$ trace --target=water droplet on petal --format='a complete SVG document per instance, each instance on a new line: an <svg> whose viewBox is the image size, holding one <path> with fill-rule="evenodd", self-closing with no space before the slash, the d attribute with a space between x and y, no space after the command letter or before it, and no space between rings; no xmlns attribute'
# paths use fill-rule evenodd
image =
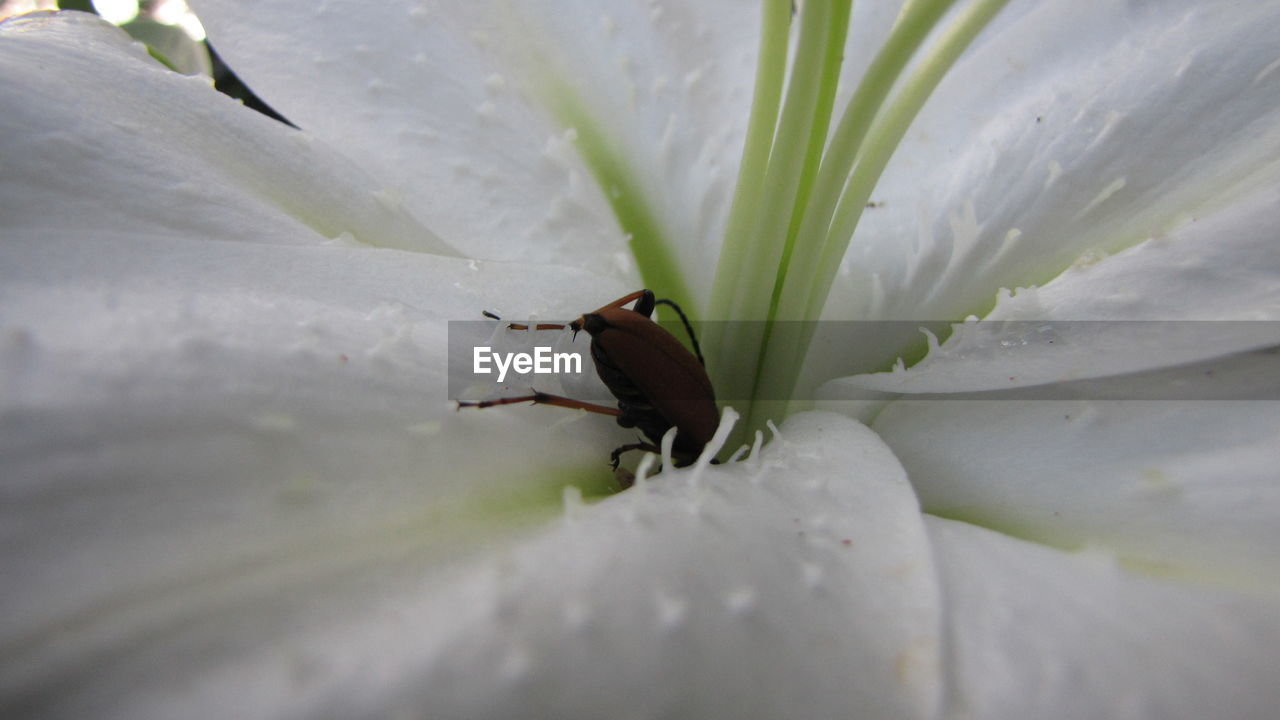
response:
<svg viewBox="0 0 1280 720"><path fill-rule="evenodd" d="M667 630L677 629L685 623L688 613L688 604L685 600L662 593L658 593L655 598L657 619L660 628Z"/></svg>
<svg viewBox="0 0 1280 720"><path fill-rule="evenodd" d="M734 616L741 617L749 614L755 609L757 602L757 594L754 589L745 587L736 589L727 594L724 599L725 608Z"/></svg>
<svg viewBox="0 0 1280 720"><path fill-rule="evenodd" d="M806 587L812 590L816 590L820 588L824 585L825 577L825 572L821 566L811 563L804 563L801 570L802 574L802 579Z"/></svg>

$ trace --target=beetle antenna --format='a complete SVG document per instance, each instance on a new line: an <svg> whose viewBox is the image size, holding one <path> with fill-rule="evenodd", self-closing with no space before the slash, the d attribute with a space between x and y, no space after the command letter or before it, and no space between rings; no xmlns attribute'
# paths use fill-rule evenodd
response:
<svg viewBox="0 0 1280 720"><path fill-rule="evenodd" d="M705 368L705 361L701 351L700 346L690 322L685 314L679 306L673 301L669 299L658 299L654 305L668 305L675 311L681 320L690 338L694 352L700 364Z"/></svg>
<svg viewBox="0 0 1280 720"><path fill-rule="evenodd" d="M487 310L483 310L482 313L483 316L496 320L501 320L501 317Z"/></svg>

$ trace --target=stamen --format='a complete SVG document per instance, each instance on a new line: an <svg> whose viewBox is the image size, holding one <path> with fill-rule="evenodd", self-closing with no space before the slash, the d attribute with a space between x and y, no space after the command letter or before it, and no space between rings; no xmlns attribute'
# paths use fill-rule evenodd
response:
<svg viewBox="0 0 1280 720"><path fill-rule="evenodd" d="M643 454L637 468L634 479L634 489L638 491L643 491L647 487L651 472L658 458L653 453L647 452Z"/></svg>
<svg viewBox="0 0 1280 720"><path fill-rule="evenodd" d="M671 468L675 467L672 457L672 450L677 431L677 427L673 426L663 435L660 446L662 462L664 467Z"/></svg>
<svg viewBox="0 0 1280 720"><path fill-rule="evenodd" d="M696 467L702 468L710 464L714 458L724 446L732 430L740 416L731 406L725 406L722 412L721 420L713 436L706 445L696 461Z"/></svg>

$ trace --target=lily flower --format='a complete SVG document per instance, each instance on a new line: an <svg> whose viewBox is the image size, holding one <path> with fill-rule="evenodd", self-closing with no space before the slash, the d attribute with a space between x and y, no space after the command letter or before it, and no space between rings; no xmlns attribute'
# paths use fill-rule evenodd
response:
<svg viewBox="0 0 1280 720"><path fill-rule="evenodd" d="M503 2L255 3L210 0L195 6L223 57L300 131L270 120L159 64L118 30L87 14L32 14L0 24L0 645L0 713L7 717L1268 717L1280 702L1274 671L1280 656L1280 421L1271 325L1280 315L1280 131L1279 3L962 1L783 2L638 0ZM670 469L615 494L606 453L631 437L604 418L539 407L457 413L446 388L448 323L489 309L517 317L569 317L642 287L677 298L699 319L731 320L708 337L708 368L741 413L737 462ZM859 344L860 321L956 320L941 340L915 332ZM1074 400L992 393L1069 387L1093 382ZM1207 399L1168 395L1191 385Z"/></svg>

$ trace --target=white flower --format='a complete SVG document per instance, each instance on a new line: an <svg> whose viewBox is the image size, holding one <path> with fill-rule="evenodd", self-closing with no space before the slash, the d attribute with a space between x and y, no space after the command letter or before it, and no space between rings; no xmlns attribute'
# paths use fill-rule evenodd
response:
<svg viewBox="0 0 1280 720"><path fill-rule="evenodd" d="M608 493L607 450L631 437L604 418L567 416L547 407L456 414L445 392L446 323L481 311L560 318L659 282L701 315L771 297L769 255L745 262L768 275L716 271L722 240L790 180L730 212L751 100L760 10L753 1L546 3L214 3L196 8L231 65L304 132L272 122L157 64L116 30L84 15L34 15L0 27L0 612L0 715L35 717L1211 717L1267 717L1280 700L1273 673L1280 649L1280 426L1270 324L1217 325L1188 339L1175 324L1053 326L1055 343L1035 341L1040 327L965 326L908 371L873 374L927 349L920 336L873 346L766 346L762 382L812 387L838 410L853 392L959 393L1108 377L1132 395L1203 377L1214 401L898 401L869 414L870 428L837 413L796 413L773 442L741 463L666 472L626 493L584 504ZM780 317L835 319L1276 320L1279 314L1280 64L1272 38L1280 3L1024 3L1006 7L945 76L880 178L873 161L907 125L877 124L861 157L869 173L846 208L867 207L851 245L779 285ZM855 7L835 106L842 109L900 11L870 0ZM715 361L761 355L729 333L710 342L718 381L751 383ZM764 10L786 20L790 3L768 0ZM812 0L799 13L805 23L827 7Z"/></svg>

